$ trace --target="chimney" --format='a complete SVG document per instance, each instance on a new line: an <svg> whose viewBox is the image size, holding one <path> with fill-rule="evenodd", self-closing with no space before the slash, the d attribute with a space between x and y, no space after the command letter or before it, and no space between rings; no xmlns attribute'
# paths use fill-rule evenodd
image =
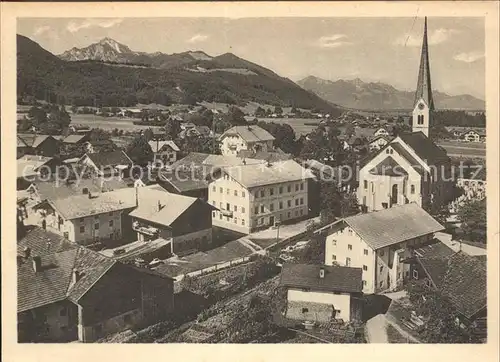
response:
<svg viewBox="0 0 500 362"><path fill-rule="evenodd" d="M23 250L23 257L24 259L28 259L30 257L31 253L31 249L29 247L25 247Z"/></svg>
<svg viewBox="0 0 500 362"><path fill-rule="evenodd" d="M73 285L77 283L81 278L82 277L82 273L75 268L75 269L72 270L72 283Z"/></svg>
<svg viewBox="0 0 500 362"><path fill-rule="evenodd" d="M320 267L319 276L322 280L323 279L325 274L325 271L323 267Z"/></svg>
<svg viewBox="0 0 500 362"><path fill-rule="evenodd" d="M33 268L35 272L35 273L41 271L41 257L39 256L33 256L32 259L33 264Z"/></svg>

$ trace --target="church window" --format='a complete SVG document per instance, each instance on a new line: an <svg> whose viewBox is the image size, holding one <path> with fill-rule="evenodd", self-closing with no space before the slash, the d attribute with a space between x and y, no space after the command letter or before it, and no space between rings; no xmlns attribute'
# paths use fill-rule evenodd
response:
<svg viewBox="0 0 500 362"><path fill-rule="evenodd" d="M415 192L415 185L411 185L410 190L411 194L414 194Z"/></svg>
<svg viewBox="0 0 500 362"><path fill-rule="evenodd" d="M367 189L368 188L368 184L367 180L364 180L363 185L364 185L364 189Z"/></svg>
<svg viewBox="0 0 500 362"><path fill-rule="evenodd" d="M374 190L374 185L372 181L371 183L371 192L375 191Z"/></svg>

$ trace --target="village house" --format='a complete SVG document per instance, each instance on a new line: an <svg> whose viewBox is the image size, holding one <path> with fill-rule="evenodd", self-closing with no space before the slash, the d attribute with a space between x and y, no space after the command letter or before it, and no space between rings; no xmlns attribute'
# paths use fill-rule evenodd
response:
<svg viewBox="0 0 500 362"><path fill-rule="evenodd" d="M386 137L390 136L389 131L388 133L387 129L383 128L379 128L376 132L375 130L374 136L376 137L380 136L384 136Z"/></svg>
<svg viewBox="0 0 500 362"><path fill-rule="evenodd" d="M109 152L118 148L117 146L112 140L108 139L103 139L101 140L90 140L85 142L85 148L87 153L92 153Z"/></svg>
<svg viewBox="0 0 500 362"><path fill-rule="evenodd" d="M470 130L461 135L461 139L462 139L467 142L473 142L477 143L482 142L486 142L486 130L484 129L478 129L474 130Z"/></svg>
<svg viewBox="0 0 500 362"><path fill-rule="evenodd" d="M222 155L231 155L236 156L240 150L271 151L273 148L274 137L270 133L258 126L234 126L223 133L219 138L221 151Z"/></svg>
<svg viewBox="0 0 500 362"><path fill-rule="evenodd" d="M361 268L337 266L330 266L307 264L284 264L281 272L280 287L286 288L287 294L287 303L285 317L289 319L301 321L308 321L320 323L327 323L335 319L345 323L362 320L363 297L362 272Z"/></svg>
<svg viewBox="0 0 500 362"><path fill-rule="evenodd" d="M180 150L174 142L170 140L166 141L162 141L157 139L158 140L153 140L148 142L149 145L153 153L153 163L155 164L158 162L161 166L170 165L177 161L177 155Z"/></svg>
<svg viewBox="0 0 500 362"><path fill-rule="evenodd" d="M257 229L272 227L280 223L307 217L309 213L308 204L308 180L314 176L311 172L292 160L281 162L225 167L220 172L209 185L209 193L208 198L210 203L219 210L213 212L213 224L220 227L247 234Z"/></svg>
<svg viewBox="0 0 500 362"><path fill-rule="evenodd" d="M133 165L133 161L129 157L123 150L116 150L118 151L95 153L88 153L82 156L78 162L80 165L88 167L91 172L98 176L105 177L117 176L118 177L124 177L129 176L127 173Z"/></svg>
<svg viewBox="0 0 500 362"><path fill-rule="evenodd" d="M434 233L444 230L443 226L415 203L404 205L365 214L360 214L339 220L318 230L317 233L326 236L325 245L325 264L363 268L363 292L371 294L394 289L401 285L410 275L410 267L403 262L412 249L430 242L434 237Z"/></svg>
<svg viewBox="0 0 500 362"><path fill-rule="evenodd" d="M56 168L60 165L59 159L50 157L31 155L25 155L16 160L17 176L17 190L26 190L34 180L41 178L48 178L55 173Z"/></svg>
<svg viewBox="0 0 500 362"><path fill-rule="evenodd" d="M17 299L18 341L22 343L31 342L93 342L110 334L136 327L141 327L165 320L172 314L174 305L173 292L173 280L150 270L126 265L74 244L50 232L36 228L19 241L17 264Z"/></svg>
<svg viewBox="0 0 500 362"><path fill-rule="evenodd" d="M412 280L421 280L427 287L440 292L448 298L458 313L456 321L467 327L472 323L485 324L487 312L487 285L486 260L476 256L470 256L462 251L456 252L441 242L437 242L414 250L412 256L406 261L410 266Z"/></svg>
<svg viewBox="0 0 500 362"><path fill-rule="evenodd" d="M486 198L486 184L487 184L486 180L479 178L457 178L457 186L463 189L465 193L465 198L470 199L475 199L480 200Z"/></svg>
<svg viewBox="0 0 500 362"><path fill-rule="evenodd" d="M388 136L383 135L379 135L369 141L369 148L372 152L374 150L379 150L384 147L388 144L390 140Z"/></svg>
<svg viewBox="0 0 500 362"><path fill-rule="evenodd" d="M39 155L47 157L54 157L59 155L60 151L60 143L57 139L50 135L26 134L17 134L18 144L18 155L23 154Z"/></svg>

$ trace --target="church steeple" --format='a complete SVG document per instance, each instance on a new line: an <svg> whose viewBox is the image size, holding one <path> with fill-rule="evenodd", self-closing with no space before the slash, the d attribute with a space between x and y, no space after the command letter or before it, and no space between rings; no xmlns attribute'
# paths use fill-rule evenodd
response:
<svg viewBox="0 0 500 362"><path fill-rule="evenodd" d="M431 123L432 110L434 112L434 103L432 93L428 46L427 29L427 19L425 16L423 39L417 85L414 102L413 119L413 132L422 132L429 138L429 130Z"/></svg>

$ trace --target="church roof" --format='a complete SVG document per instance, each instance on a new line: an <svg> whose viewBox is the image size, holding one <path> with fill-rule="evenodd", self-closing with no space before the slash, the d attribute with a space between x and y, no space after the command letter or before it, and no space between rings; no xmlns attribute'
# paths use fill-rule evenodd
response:
<svg viewBox="0 0 500 362"><path fill-rule="evenodd" d="M428 48L427 31L427 18L425 18L423 41L422 47L420 64L417 85L415 96L414 105L421 99L425 101L430 110L434 110L434 103L432 95L431 77L430 73L429 56Z"/></svg>
<svg viewBox="0 0 500 362"><path fill-rule="evenodd" d="M403 133L398 136L409 146L414 150L417 155L429 165L435 165L449 160L449 159L445 150L435 144L432 140L427 137L421 132L415 132L411 133Z"/></svg>
<svg viewBox="0 0 500 362"><path fill-rule="evenodd" d="M375 175L392 176L407 176L408 174L401 165L399 165L390 155L382 161L369 171L370 173Z"/></svg>

